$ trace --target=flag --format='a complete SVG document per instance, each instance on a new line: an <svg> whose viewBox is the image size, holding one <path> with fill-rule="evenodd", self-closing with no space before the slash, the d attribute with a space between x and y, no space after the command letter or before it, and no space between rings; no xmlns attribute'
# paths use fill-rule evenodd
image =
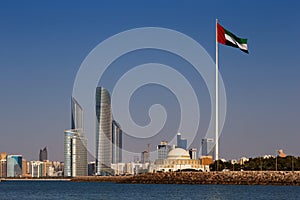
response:
<svg viewBox="0 0 300 200"><path fill-rule="evenodd" d="M217 24L217 31L218 37L217 39L219 43L230 46L237 48L238 48L243 51L243 52L248 53L247 39L240 38L235 35L224 28L218 23Z"/></svg>

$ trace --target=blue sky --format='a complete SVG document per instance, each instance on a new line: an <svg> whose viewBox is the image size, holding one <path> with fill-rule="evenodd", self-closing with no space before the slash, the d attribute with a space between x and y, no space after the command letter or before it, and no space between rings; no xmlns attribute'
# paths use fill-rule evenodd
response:
<svg viewBox="0 0 300 200"><path fill-rule="evenodd" d="M300 29L298 25L300 2L294 1L219 1L116 1L0 1L0 70L0 90L1 94L0 115L0 152L5 151L11 154L23 154L26 159L38 159L39 149L48 146L50 160L63 160L63 130L70 128L70 100L76 73L87 54L100 42L113 35L129 29L149 26L170 28L188 35L201 44L214 59L215 55L215 19L217 18L224 27L239 36L248 38L249 48L249 55L231 47L219 46L219 66L225 85L227 97L227 116L220 142L220 156L228 159L243 156L255 156L275 153L275 149L283 148L287 154L300 155L298 142L300 138L298 126L300 110L299 79L299 42ZM132 112L139 116L139 107L143 108L143 102L148 102L149 98L140 99L137 107L133 106ZM199 86L197 95L207 97L206 90ZM203 101L204 116L208 112L209 102ZM155 93L155 88L149 88L149 94ZM205 130L207 123L204 118L202 129ZM192 74L188 69L183 69L183 73ZM158 53L154 52L155 58L160 59Z"/></svg>

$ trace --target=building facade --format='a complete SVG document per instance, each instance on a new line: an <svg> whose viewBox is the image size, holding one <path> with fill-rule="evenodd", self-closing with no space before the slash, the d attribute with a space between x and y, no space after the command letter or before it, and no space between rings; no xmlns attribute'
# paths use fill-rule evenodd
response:
<svg viewBox="0 0 300 200"><path fill-rule="evenodd" d="M186 150L187 148L187 139L183 138L182 137L181 133L178 133L177 136L177 148L181 148Z"/></svg>
<svg viewBox="0 0 300 200"><path fill-rule="evenodd" d="M197 149L195 148L191 148L189 151L190 158L193 159L197 159Z"/></svg>
<svg viewBox="0 0 300 200"><path fill-rule="evenodd" d="M156 160L154 165L155 166L151 167L151 171L171 172L175 171L188 170L194 170L203 171L204 169L203 164L202 166L199 159L191 159L189 153L189 152L184 149L180 148L175 148L168 153L167 159L160 160Z"/></svg>
<svg viewBox="0 0 300 200"><path fill-rule="evenodd" d="M150 162L150 153L148 151L144 151L142 152L141 153L141 163L144 163L142 164L149 162Z"/></svg>
<svg viewBox="0 0 300 200"><path fill-rule="evenodd" d="M6 152L1 152L0 155L0 177L2 178L6 177L7 173L6 166L7 165L6 163L6 159L7 155Z"/></svg>
<svg viewBox="0 0 300 200"><path fill-rule="evenodd" d="M7 161L6 159L7 165L7 177L21 177L22 175L22 155L7 155Z"/></svg>
<svg viewBox="0 0 300 200"><path fill-rule="evenodd" d="M214 159L215 154L214 156L214 152L215 140L212 138L203 138L201 144L202 142L202 156L212 156Z"/></svg>
<svg viewBox="0 0 300 200"><path fill-rule="evenodd" d="M102 174L105 169L110 168L112 161L112 121L111 100L110 95L108 91L104 88L102 87L97 87L96 90L96 109L95 107L96 113L96 153L95 151L96 159L95 158L96 166L96 175L98 175Z"/></svg>
<svg viewBox="0 0 300 200"><path fill-rule="evenodd" d="M83 132L83 109L80 105L73 96L71 99L71 129L75 129L80 131Z"/></svg>
<svg viewBox="0 0 300 200"><path fill-rule="evenodd" d="M121 163L122 161L122 130L119 124L114 120L112 122L112 163Z"/></svg>
<svg viewBox="0 0 300 200"><path fill-rule="evenodd" d="M73 96L71 102L71 130L66 130L64 133L64 176L68 177L83 176L88 176L88 168L87 145L87 140L84 134L83 112L82 108ZM48 166L48 169L45 171L50 175L52 172L52 168Z"/></svg>
<svg viewBox="0 0 300 200"><path fill-rule="evenodd" d="M87 141L81 131L77 130L67 130L65 131L64 142L64 176L68 177L83 176L87 176L88 171L87 150Z"/></svg>
<svg viewBox="0 0 300 200"><path fill-rule="evenodd" d="M169 146L167 141L162 141L157 147L157 159L167 159L168 152L169 153L172 149L172 148L170 145Z"/></svg>
<svg viewBox="0 0 300 200"><path fill-rule="evenodd" d="M30 161L30 165L31 167L30 172L32 177L38 178L43 177L44 166L42 161Z"/></svg>
<svg viewBox="0 0 300 200"><path fill-rule="evenodd" d="M40 149L39 157L39 161L41 161L48 160L48 156L47 149L45 146L44 149Z"/></svg>

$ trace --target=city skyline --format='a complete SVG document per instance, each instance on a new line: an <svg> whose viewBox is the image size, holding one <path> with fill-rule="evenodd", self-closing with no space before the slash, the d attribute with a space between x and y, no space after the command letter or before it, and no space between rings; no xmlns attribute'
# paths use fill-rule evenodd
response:
<svg viewBox="0 0 300 200"><path fill-rule="evenodd" d="M63 140L64 136L63 131L70 128L70 101L74 79L81 63L90 51L100 42L113 35L132 28L153 26L170 28L186 34L201 44L214 59L214 43L215 35L214 22L217 17L222 25L240 35L249 38L250 55L246 56L234 49L219 46L219 69L225 84L227 99L227 116L220 140L220 158L233 159L243 156L252 157L263 155L274 155L275 150L282 148L289 155L300 155L297 142L300 138L297 125L299 120L300 109L298 105L300 96L297 92L300 84L298 77L299 70L297 60L299 29L294 20L299 18L299 2L246 2L235 2L235 6L245 9L228 12L233 3L213 1L205 3L194 1L188 3L146 2L133 2L129 4L119 1L117 6L107 2L73 2L71 9L68 3L48 2L44 4L33 1L31 5L20 1L18 6L10 2L2 2L0 12L2 31L0 39L2 45L0 49L1 59L0 90L2 95L0 122L2 129L0 136L0 151L15 155L21 154L29 160L38 160L38 149L47 146L49 159L63 161ZM106 76L99 83L111 93L116 79L133 66L142 62L155 61L169 64L180 71L190 79L200 101L201 121L199 135L191 146L199 150L203 134L207 129L211 106L206 88L201 77L196 77L188 64L164 52L147 51L129 55L112 64L112 68L106 72ZM137 124L147 125L149 121L147 113L149 105L162 102L171 117L170 124L164 131L176 137L178 120L177 102L173 101L172 96L165 88L145 86L141 91L133 96L132 115ZM155 141L150 146L154 148L160 143ZM131 145L130 141L126 140L124 145Z"/></svg>

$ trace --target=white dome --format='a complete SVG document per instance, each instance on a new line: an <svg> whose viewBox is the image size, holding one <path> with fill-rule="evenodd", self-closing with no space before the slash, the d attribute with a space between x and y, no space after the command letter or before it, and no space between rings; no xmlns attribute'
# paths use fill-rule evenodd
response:
<svg viewBox="0 0 300 200"><path fill-rule="evenodd" d="M189 155L188 151L185 150L181 148L176 148L172 150L168 153L167 159L190 159L190 155Z"/></svg>

